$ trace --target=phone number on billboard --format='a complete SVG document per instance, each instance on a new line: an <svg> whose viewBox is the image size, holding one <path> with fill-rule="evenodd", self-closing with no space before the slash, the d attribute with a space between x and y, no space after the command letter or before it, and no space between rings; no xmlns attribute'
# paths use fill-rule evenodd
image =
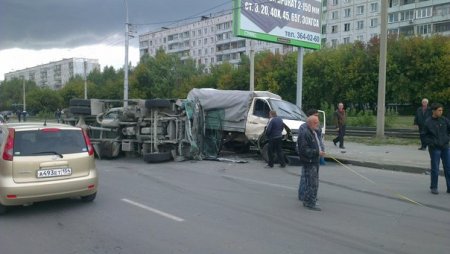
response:
<svg viewBox="0 0 450 254"><path fill-rule="evenodd" d="M297 32L296 38L302 40L306 40L312 42L319 42L320 40L320 36L316 35L314 35L307 33Z"/></svg>
<svg viewBox="0 0 450 254"><path fill-rule="evenodd" d="M318 35L314 35L310 33L300 32L293 32L285 31L285 36L291 38L301 40L318 43L320 42L320 36Z"/></svg>

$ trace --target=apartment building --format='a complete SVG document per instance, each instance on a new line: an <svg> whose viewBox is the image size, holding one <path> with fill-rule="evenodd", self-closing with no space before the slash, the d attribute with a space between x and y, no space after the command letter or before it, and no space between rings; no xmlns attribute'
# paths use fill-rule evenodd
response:
<svg viewBox="0 0 450 254"><path fill-rule="evenodd" d="M70 58L41 65L7 73L5 75L5 82L16 78L34 81L39 86L45 86L54 89L60 89L73 77L77 75L84 77L85 73L88 74L95 69L101 69L97 59L75 58Z"/></svg>
<svg viewBox="0 0 450 254"><path fill-rule="evenodd" d="M380 35L380 28L381 0L324 0L322 3L322 43L333 47L339 44L351 43L355 41L361 41L368 42L372 37ZM447 0L388 0L388 33L393 34L409 36L416 35L425 36L435 34L450 35L450 2Z"/></svg>
<svg viewBox="0 0 450 254"><path fill-rule="evenodd" d="M139 40L140 56L147 54L154 56L157 50L161 48L166 51L164 52L177 54L183 60L190 58L194 59L198 65L204 65L208 72L210 65L219 64L227 61L233 64L238 64L242 54L249 55L252 47L255 52L269 50L274 53L279 53L283 54L295 49L291 46L270 43L242 38L233 36L232 27L232 13L226 13L211 17L203 17L198 21L192 23L184 24L171 28L163 28L155 32L146 33L139 35Z"/></svg>

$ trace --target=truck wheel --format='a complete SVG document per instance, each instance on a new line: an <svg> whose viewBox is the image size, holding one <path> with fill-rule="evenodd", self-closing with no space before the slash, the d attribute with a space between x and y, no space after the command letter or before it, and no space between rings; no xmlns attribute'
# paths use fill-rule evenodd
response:
<svg viewBox="0 0 450 254"><path fill-rule="evenodd" d="M150 99L145 101L145 106L147 109L156 108L168 108L172 105L171 104L170 100L164 99Z"/></svg>
<svg viewBox="0 0 450 254"><path fill-rule="evenodd" d="M89 107L90 109L91 103L89 99L88 99L71 99L69 103L69 106L76 106Z"/></svg>
<svg viewBox="0 0 450 254"><path fill-rule="evenodd" d="M151 163L155 163L168 161L173 159L172 157L172 153L169 151L170 152L152 153L144 153L143 158L145 162Z"/></svg>

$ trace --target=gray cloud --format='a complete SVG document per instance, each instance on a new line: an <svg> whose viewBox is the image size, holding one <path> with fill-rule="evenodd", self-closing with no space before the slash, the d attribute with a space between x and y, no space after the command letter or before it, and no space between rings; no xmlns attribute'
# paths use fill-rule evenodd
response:
<svg viewBox="0 0 450 254"><path fill-rule="evenodd" d="M125 5L124 0L0 0L0 50L11 48L36 49L57 48L67 48L102 43L111 45L120 44L124 39ZM232 0L128 0L128 6L129 20L131 24L152 24L154 25L137 26L138 32L150 31L169 24L154 24L164 21L177 20L192 16L200 13L204 15L222 10L231 10Z"/></svg>

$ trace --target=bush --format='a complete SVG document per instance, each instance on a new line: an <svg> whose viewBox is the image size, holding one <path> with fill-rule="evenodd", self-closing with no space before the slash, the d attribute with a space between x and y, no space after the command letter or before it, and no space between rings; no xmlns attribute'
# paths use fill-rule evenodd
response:
<svg viewBox="0 0 450 254"><path fill-rule="evenodd" d="M392 128L396 118L399 116L399 113L395 110L391 108L389 108L385 113L385 128Z"/></svg>
<svg viewBox="0 0 450 254"><path fill-rule="evenodd" d="M359 111L358 113L351 112L355 116L348 116L347 119L347 124L348 126L367 127L371 127L375 126L376 120L372 110L367 110L363 111Z"/></svg>

